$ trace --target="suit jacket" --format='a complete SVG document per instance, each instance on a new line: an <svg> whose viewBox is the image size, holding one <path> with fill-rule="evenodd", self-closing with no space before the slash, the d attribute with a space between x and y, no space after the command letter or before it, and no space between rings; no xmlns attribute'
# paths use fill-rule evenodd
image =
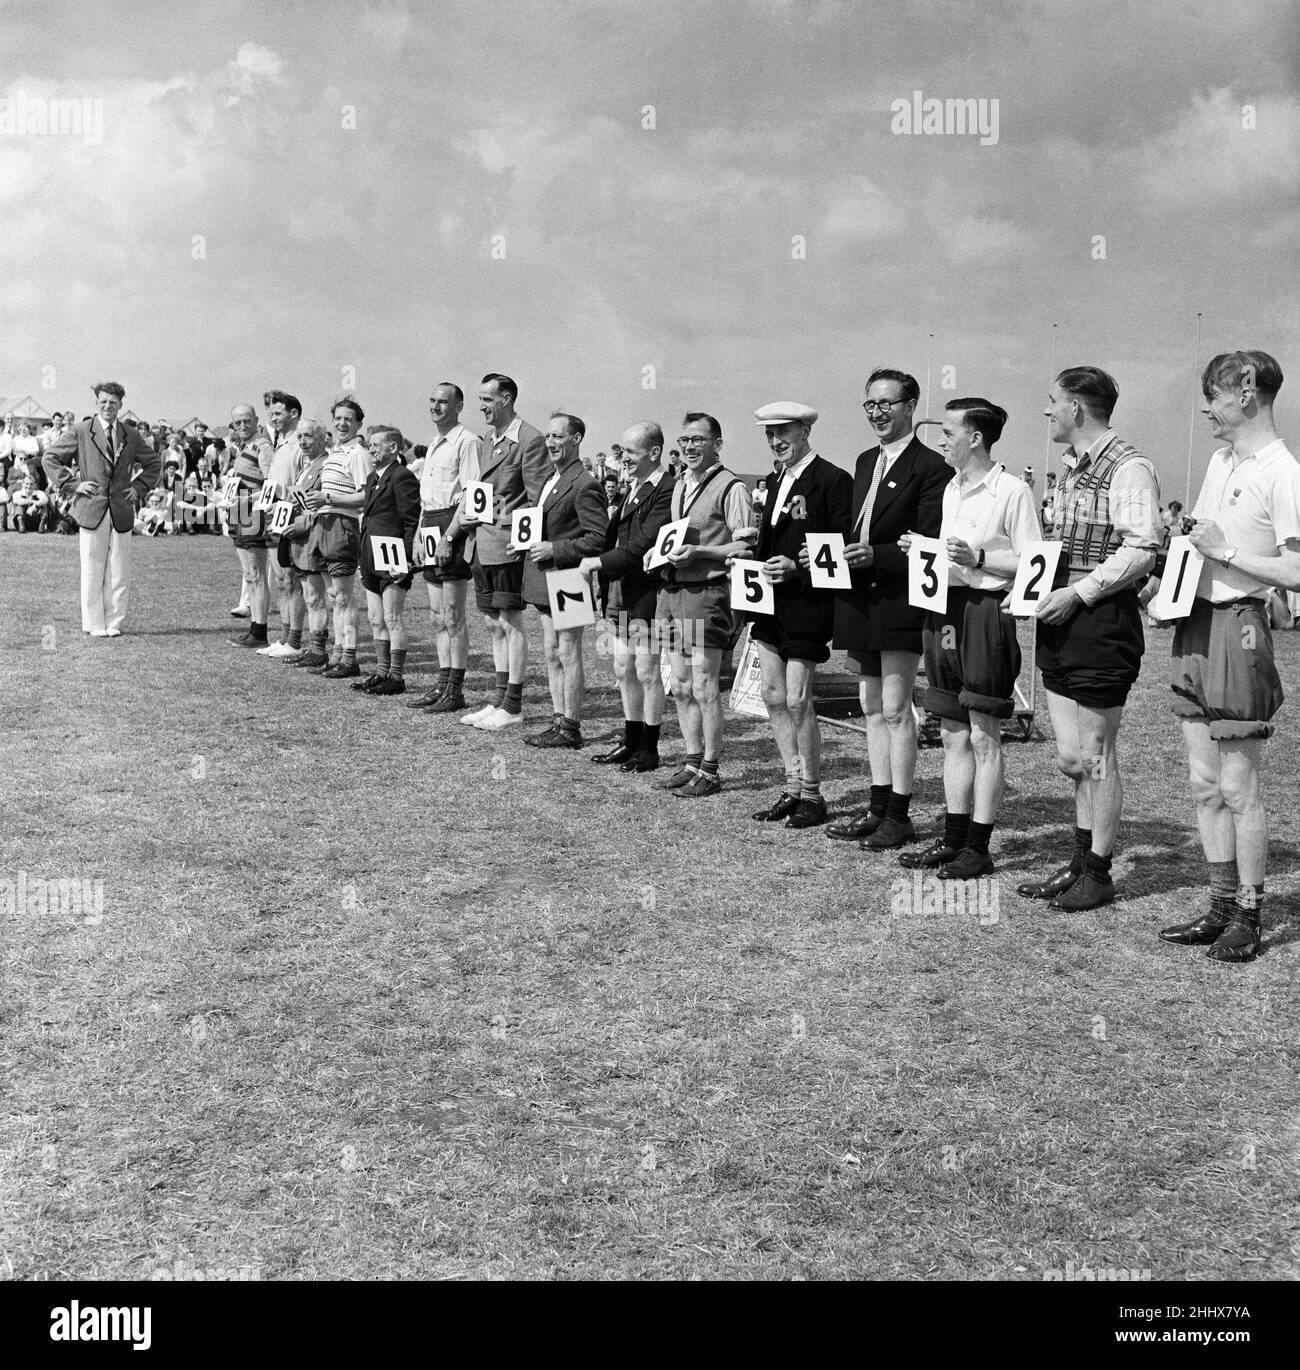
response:
<svg viewBox="0 0 1300 1370"><path fill-rule="evenodd" d="M621 503L608 525L601 562L602 574L619 585L619 601L623 607L631 607L649 593L657 593L661 583L659 569L647 573L643 568L645 555L654 545L663 526L671 520L671 503L675 477L665 470L654 487L643 481L639 486L632 504Z"/></svg>
<svg viewBox="0 0 1300 1370"><path fill-rule="evenodd" d="M862 453L856 463L852 497L849 541L866 541L873 551L872 565L852 571L853 589L836 592L834 648L861 651L899 650L919 652L924 611L908 605L908 559L896 543L907 532L937 538L941 529L943 493L953 474L940 455L914 436L893 464L878 490L869 530L853 532L867 496L880 452L879 445Z"/></svg>
<svg viewBox="0 0 1300 1370"><path fill-rule="evenodd" d="M512 515L516 509L536 504L542 488L553 470L541 432L522 420L518 440L501 443L494 450L491 431L482 440L480 479L494 486L494 524L474 524L466 543L465 558L469 562L476 553L481 565L499 565L519 561L520 557L505 550L510 538Z"/></svg>
<svg viewBox="0 0 1300 1370"><path fill-rule="evenodd" d="M71 487L82 481L95 481L100 492L93 495L72 495L71 513L81 528L94 529L110 514L113 528L120 533L130 532L134 524L133 491L141 503L162 473L162 458L147 446L137 430L119 420L115 423L116 460L110 462L103 430L97 418L78 423L49 444L41 463L52 488L62 497L71 493ZM142 469L132 480L132 473L137 464ZM70 469L74 462L79 469L79 477Z"/></svg>
<svg viewBox="0 0 1300 1370"><path fill-rule="evenodd" d="M584 557L598 555L604 546L608 522L603 486L575 459L562 473L543 504L542 539L553 543L552 559L545 563L536 562L530 553L526 554L522 591L525 602L537 605L549 605L545 574L547 570L575 568Z"/></svg>
<svg viewBox="0 0 1300 1370"><path fill-rule="evenodd" d="M790 488L779 517L772 519L780 482L770 488L760 514L756 560L782 555L796 561L809 533L847 533L851 524L850 511L853 481L849 473L816 455ZM810 571L800 569L797 579L774 585L775 616L799 637L830 639L834 624L834 591L812 588Z"/></svg>
<svg viewBox="0 0 1300 1370"><path fill-rule="evenodd" d="M421 507L419 480L401 461L394 459L381 473L373 470L367 478L360 530L363 548L369 548L369 539L374 536L397 537L403 539L408 565L413 565L414 540L420 523Z"/></svg>

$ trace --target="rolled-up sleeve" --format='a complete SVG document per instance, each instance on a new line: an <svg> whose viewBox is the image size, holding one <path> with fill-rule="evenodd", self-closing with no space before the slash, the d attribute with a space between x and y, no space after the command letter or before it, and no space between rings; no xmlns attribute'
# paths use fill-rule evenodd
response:
<svg viewBox="0 0 1300 1370"><path fill-rule="evenodd" d="M1147 458L1134 456L1118 468L1111 479L1109 491L1109 520L1124 544L1073 587L1088 607L1134 584L1152 571L1164 532L1160 514L1160 491L1155 469Z"/></svg>

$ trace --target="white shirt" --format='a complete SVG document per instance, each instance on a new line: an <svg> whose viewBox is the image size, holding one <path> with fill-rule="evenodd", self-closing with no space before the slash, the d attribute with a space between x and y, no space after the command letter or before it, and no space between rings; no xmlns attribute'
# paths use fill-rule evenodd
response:
<svg viewBox="0 0 1300 1370"><path fill-rule="evenodd" d="M1223 530L1227 545L1263 557L1272 557L1291 538L1300 538L1300 465L1279 437L1252 454L1235 461L1231 447L1220 448L1212 457L1191 515L1199 520L1213 520ZM1246 597L1261 598L1270 586L1238 569L1235 563L1225 564L1207 559L1202 567L1196 595L1220 603Z"/></svg>
<svg viewBox="0 0 1300 1370"><path fill-rule="evenodd" d="M768 526L773 526L782 513L793 486L817 455L815 451L810 450L803 458L792 466L788 466L783 470L780 483L773 502Z"/></svg>
<svg viewBox="0 0 1300 1370"><path fill-rule="evenodd" d="M943 490L940 539L956 538L965 541L977 555L982 550L987 556L1010 552L1018 555L1027 543L1041 540L1041 531L1034 493L1024 481L1008 473L1000 463L995 463L979 480L964 484L955 476ZM983 590L1004 591L1014 582L1014 575L996 571L986 565L978 569L950 563L949 585Z"/></svg>
<svg viewBox="0 0 1300 1370"><path fill-rule="evenodd" d="M420 474L421 504L426 509L445 509L458 503L468 485L480 479L481 440L459 422L445 435L438 433L427 451Z"/></svg>

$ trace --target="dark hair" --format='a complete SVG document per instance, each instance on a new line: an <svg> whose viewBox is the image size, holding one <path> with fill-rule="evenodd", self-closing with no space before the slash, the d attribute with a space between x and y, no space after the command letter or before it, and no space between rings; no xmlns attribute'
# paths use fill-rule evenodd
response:
<svg viewBox="0 0 1300 1370"><path fill-rule="evenodd" d="M335 401L332 405L330 410L331 418L340 407L349 408L353 413L358 425L364 422L365 415L359 403L352 396L346 396Z"/></svg>
<svg viewBox="0 0 1300 1370"><path fill-rule="evenodd" d="M920 397L919 385L915 378L909 374L895 369L877 368L869 376L866 383L868 390L875 381L887 381L897 383L902 389L902 402L917 402Z"/></svg>
<svg viewBox="0 0 1300 1370"><path fill-rule="evenodd" d="M1184 506L1181 501L1175 499L1170 501L1167 508L1171 511L1181 511Z"/></svg>
<svg viewBox="0 0 1300 1370"><path fill-rule="evenodd" d="M514 380L508 376L501 373L488 373L482 379L481 384L492 382L496 384L500 392L508 397L512 407L516 403L518 396L518 388Z"/></svg>
<svg viewBox="0 0 1300 1370"><path fill-rule="evenodd" d="M275 404L281 404L289 411L296 412L300 417L302 413L302 404L294 395L278 390L268 391L264 397L264 404L268 408Z"/></svg>
<svg viewBox="0 0 1300 1370"><path fill-rule="evenodd" d="M464 401L464 394L461 388L457 384L450 382L444 381L436 384L435 388L450 388L454 391L458 403L463 405Z"/></svg>
<svg viewBox="0 0 1300 1370"><path fill-rule="evenodd" d="M561 418L565 420L569 434L581 438L585 436L586 429L585 424L580 418L563 411L552 411L551 418Z"/></svg>
<svg viewBox="0 0 1300 1370"><path fill-rule="evenodd" d="M967 427L981 434L986 450L991 449L1001 435L1008 417L1007 411L986 399L976 397L952 400L945 405L945 411L962 413L961 422Z"/></svg>
<svg viewBox="0 0 1300 1370"><path fill-rule="evenodd" d="M118 381L103 381L94 383L91 392L97 396L101 393L107 393L113 395L121 401L125 398L125 389Z"/></svg>
<svg viewBox="0 0 1300 1370"><path fill-rule="evenodd" d="M686 413L683 424L702 422L708 425L712 439L717 442L722 439L722 427L716 418L707 413L695 411Z"/></svg>
<svg viewBox="0 0 1300 1370"><path fill-rule="evenodd" d="M1277 361L1268 353L1258 350L1240 350L1215 356L1206 366L1202 378L1202 392L1210 400L1214 390L1236 389L1249 369L1254 371L1254 389L1271 404L1283 383L1283 374Z"/></svg>
<svg viewBox="0 0 1300 1370"><path fill-rule="evenodd" d="M1063 369L1056 378L1056 385L1080 401L1086 411L1093 417L1102 421L1108 421L1117 403L1119 393L1117 384L1112 376L1099 368L1090 365Z"/></svg>
<svg viewBox="0 0 1300 1370"><path fill-rule="evenodd" d="M406 444L404 437L400 429L393 425L383 424L372 425L368 432L368 437L372 439L379 434L385 433L394 435L399 455L404 451Z"/></svg>

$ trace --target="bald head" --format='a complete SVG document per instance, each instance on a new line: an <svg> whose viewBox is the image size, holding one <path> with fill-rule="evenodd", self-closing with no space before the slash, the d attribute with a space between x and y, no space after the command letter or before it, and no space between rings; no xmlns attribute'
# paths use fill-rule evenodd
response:
<svg viewBox="0 0 1300 1370"><path fill-rule="evenodd" d="M256 431L257 423L256 412L252 405L235 405L231 411L231 433L237 442L243 443L251 439Z"/></svg>
<svg viewBox="0 0 1300 1370"><path fill-rule="evenodd" d="M621 440L623 468L636 480L643 480L660 467L664 441L662 429L658 424L650 421L644 421L633 425L624 432Z"/></svg>

